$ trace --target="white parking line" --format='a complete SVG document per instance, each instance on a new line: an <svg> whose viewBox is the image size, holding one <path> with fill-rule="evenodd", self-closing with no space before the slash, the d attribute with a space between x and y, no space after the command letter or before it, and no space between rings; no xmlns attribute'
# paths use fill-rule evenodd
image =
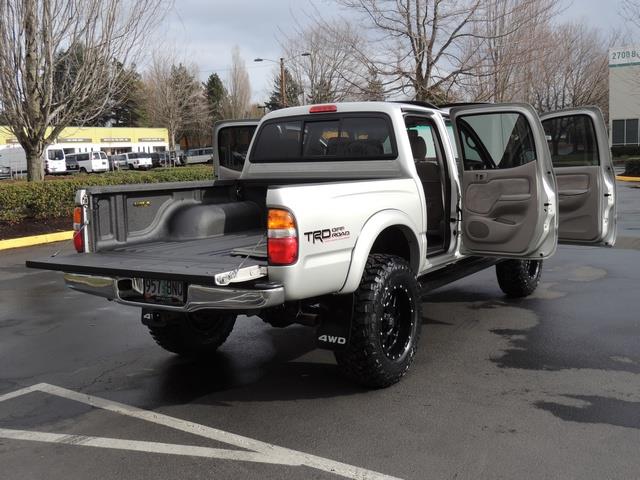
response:
<svg viewBox="0 0 640 480"><path fill-rule="evenodd" d="M86 404L91 406L160 425L238 447L250 451L244 451L152 442L147 442L98 437L67 435L7 429L0 429L0 438L75 445L145 452L171 454L255 462L270 463L291 466L305 466L355 480L398 480L400 479L370 470L293 450L249 438L151 411L141 409L102 398L80 393L45 383L41 383L0 396L0 402L38 391Z"/></svg>
<svg viewBox="0 0 640 480"><path fill-rule="evenodd" d="M263 454L254 452L174 444L101 437L78 435L71 435L0 428L0 438L16 440L41 442L111 449L188 456L256 462L264 463L283 464L280 458L270 458ZM300 465L296 463L291 465Z"/></svg>

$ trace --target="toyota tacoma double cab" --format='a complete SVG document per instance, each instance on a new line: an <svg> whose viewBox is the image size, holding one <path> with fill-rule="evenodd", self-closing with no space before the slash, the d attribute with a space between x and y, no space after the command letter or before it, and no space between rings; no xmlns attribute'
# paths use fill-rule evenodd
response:
<svg viewBox="0 0 640 480"><path fill-rule="evenodd" d="M216 126L214 159L220 178L205 182L90 187L77 191L73 240L78 253L26 262L31 267L62 271L70 288L142 309L142 322L160 346L179 355L204 356L219 347L230 334L239 314L254 315L277 327L300 323L315 328L318 346L334 350L337 365L348 377L370 388L386 387L398 381L408 371L418 347L422 320L421 297L430 290L495 264L499 286L509 297L529 296L539 283L542 261L555 253L558 243L612 246L616 235L615 180L602 113L596 108L581 108L539 115L526 104L475 104L439 108L418 102L358 102L294 107L271 112L258 122L223 123Z"/></svg>

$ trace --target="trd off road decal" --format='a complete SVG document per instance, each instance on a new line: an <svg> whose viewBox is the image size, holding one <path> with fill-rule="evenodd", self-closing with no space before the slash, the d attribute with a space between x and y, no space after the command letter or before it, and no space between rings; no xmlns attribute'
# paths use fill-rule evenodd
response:
<svg viewBox="0 0 640 480"><path fill-rule="evenodd" d="M339 226L341 227L336 227L306 232L304 234L308 242L315 244L317 242L323 243L333 241L346 239L350 237L350 232L343 226Z"/></svg>

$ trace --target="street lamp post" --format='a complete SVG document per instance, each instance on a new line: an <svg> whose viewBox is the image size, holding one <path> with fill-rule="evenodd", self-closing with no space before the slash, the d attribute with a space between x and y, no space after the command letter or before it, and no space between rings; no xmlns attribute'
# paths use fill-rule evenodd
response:
<svg viewBox="0 0 640 480"><path fill-rule="evenodd" d="M300 54L292 56L288 58L280 57L279 62L270 59L262 58L255 58L253 62L258 62L267 61L275 63L279 63L280 69L280 97L281 103L283 107L287 107L286 88L285 63L287 61L298 56L306 57L312 55L308 52L304 52Z"/></svg>

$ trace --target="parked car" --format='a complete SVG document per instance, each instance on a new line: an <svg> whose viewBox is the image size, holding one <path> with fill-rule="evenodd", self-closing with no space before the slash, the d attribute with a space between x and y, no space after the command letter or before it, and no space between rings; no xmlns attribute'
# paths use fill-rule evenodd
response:
<svg viewBox="0 0 640 480"><path fill-rule="evenodd" d="M81 173L99 173L109 171L109 165L107 157L103 151L93 152L89 152L70 154L65 155L67 159L71 158L77 162L78 168Z"/></svg>
<svg viewBox="0 0 640 480"><path fill-rule="evenodd" d="M186 151L184 163L186 164L207 163L212 162L213 158L213 147L206 147L204 148L190 149Z"/></svg>
<svg viewBox="0 0 640 480"><path fill-rule="evenodd" d="M125 153L119 154L112 157L114 166L116 164L118 169L127 169L146 170L153 167L151 153L137 152L127 152Z"/></svg>
<svg viewBox="0 0 640 480"><path fill-rule="evenodd" d="M79 171L79 166L77 158L74 154L68 154L65 156L66 172L69 173L78 173Z"/></svg>
<svg viewBox="0 0 640 480"><path fill-rule="evenodd" d="M78 253L27 261L27 266L66 272L65 281L71 288L141 309L141 318L158 344L169 351L187 356L210 354L227 339L239 315L255 315L276 327L299 324L315 328L317 347L333 350L340 370L349 378L368 387L386 387L400 380L411 366L420 341L422 296L434 289L495 264L498 286L511 298L532 295L540 281L542 261L555 253L558 244L614 246L616 237L616 187L605 122L600 110L592 106L542 114L525 104L463 105L443 109L419 102L354 102L287 108L266 114L260 121L238 178L224 181L89 187L76 192L74 244ZM570 131L571 146L555 148L565 131Z"/></svg>
<svg viewBox="0 0 640 480"><path fill-rule="evenodd" d="M149 154L152 160L152 165L154 168L165 167L171 166L171 158L169 152L153 152Z"/></svg>
<svg viewBox="0 0 640 480"><path fill-rule="evenodd" d="M8 166L0 165L0 180L12 179L11 178L11 168Z"/></svg>

